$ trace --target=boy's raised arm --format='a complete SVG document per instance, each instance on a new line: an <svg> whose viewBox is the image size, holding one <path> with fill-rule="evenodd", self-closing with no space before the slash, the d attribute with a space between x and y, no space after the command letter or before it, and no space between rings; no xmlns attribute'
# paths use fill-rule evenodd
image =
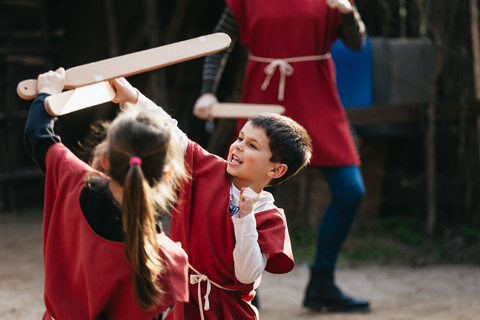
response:
<svg viewBox="0 0 480 320"><path fill-rule="evenodd" d="M188 138L186 134L178 127L178 121L174 119L166 112L159 106L149 99L144 95L137 89L132 86L124 77L118 78L111 81L112 85L116 91L116 96L112 101L120 104L120 107L123 111L128 103L138 106L142 108L154 110L160 113L163 118L167 119L169 123L175 127L175 131L179 139L182 146L182 149L185 153L188 143Z"/></svg>
<svg viewBox="0 0 480 320"><path fill-rule="evenodd" d="M114 79L110 82L116 91L116 95L112 101L120 104L129 103L136 104L139 95L138 90L133 87L124 77Z"/></svg>

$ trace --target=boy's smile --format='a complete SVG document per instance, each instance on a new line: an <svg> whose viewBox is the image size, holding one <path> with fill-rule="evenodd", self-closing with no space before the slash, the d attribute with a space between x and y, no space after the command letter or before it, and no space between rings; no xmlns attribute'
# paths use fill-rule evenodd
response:
<svg viewBox="0 0 480 320"><path fill-rule="evenodd" d="M242 162L236 155L232 153L232 156L230 162L231 160L232 165L241 164Z"/></svg>
<svg viewBox="0 0 480 320"><path fill-rule="evenodd" d="M232 180L235 186L240 189L243 187L250 187L259 194L272 178L267 175L276 165L270 161L272 154L269 145L269 139L263 129L253 127L250 122L247 122L240 132L238 138L229 148L227 172L232 176Z"/></svg>

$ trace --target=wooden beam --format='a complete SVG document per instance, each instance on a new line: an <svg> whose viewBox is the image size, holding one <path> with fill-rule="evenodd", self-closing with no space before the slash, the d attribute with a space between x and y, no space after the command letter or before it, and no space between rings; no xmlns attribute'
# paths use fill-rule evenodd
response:
<svg viewBox="0 0 480 320"><path fill-rule="evenodd" d="M368 107L364 107L346 108L346 114L351 124L356 125L371 125L388 124L411 123L417 122L422 115L426 115L426 109L422 109L422 107L418 105L390 105L375 105ZM451 102L453 103L438 103L435 112L436 121L449 120L458 119L461 115L461 108L460 104ZM468 117L473 117L480 116L480 103L474 101L469 109Z"/></svg>
<svg viewBox="0 0 480 320"><path fill-rule="evenodd" d="M404 106L370 106L372 107L350 108L346 108L346 112L351 124L356 125L371 125L389 123L404 123L415 122L418 118L417 108Z"/></svg>

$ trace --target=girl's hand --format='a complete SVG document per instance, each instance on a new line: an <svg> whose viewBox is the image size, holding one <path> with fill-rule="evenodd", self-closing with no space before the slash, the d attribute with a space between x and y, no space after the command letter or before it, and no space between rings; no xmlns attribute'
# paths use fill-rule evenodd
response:
<svg viewBox="0 0 480 320"><path fill-rule="evenodd" d="M213 118L211 114L212 112L212 106L217 103L218 103L218 101L215 95L211 93L205 93L200 96L197 100L194 106L193 113L197 118L202 119L207 119L211 121L213 120Z"/></svg>
<svg viewBox="0 0 480 320"><path fill-rule="evenodd" d="M138 97L138 93L136 89L123 77L114 79L110 82L116 91L116 97L111 101L122 104L125 103L129 103L136 104Z"/></svg>
<svg viewBox="0 0 480 320"><path fill-rule="evenodd" d="M247 215L253 212L254 206L254 204L258 201L259 195L250 188L246 188L242 188L240 192L240 213L239 211L240 218L242 218Z"/></svg>
<svg viewBox="0 0 480 320"><path fill-rule="evenodd" d="M353 7L349 0L326 0L327 5L331 8L333 9L337 9L340 13L344 14L348 14L352 12L353 11Z"/></svg>
<svg viewBox="0 0 480 320"><path fill-rule="evenodd" d="M37 79L37 93L45 93L53 95L62 92L65 85L65 70L62 66L55 71L49 71L45 73L39 75Z"/></svg>

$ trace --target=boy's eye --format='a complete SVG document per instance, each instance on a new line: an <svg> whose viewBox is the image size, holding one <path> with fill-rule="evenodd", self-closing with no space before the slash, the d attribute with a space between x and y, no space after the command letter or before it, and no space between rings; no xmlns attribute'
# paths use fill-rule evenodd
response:
<svg viewBox="0 0 480 320"><path fill-rule="evenodd" d="M250 144L250 147L254 149L258 149L257 148L254 144Z"/></svg>
<svg viewBox="0 0 480 320"><path fill-rule="evenodd" d="M238 137L237 140L239 141L243 141L243 138L242 137Z"/></svg>

